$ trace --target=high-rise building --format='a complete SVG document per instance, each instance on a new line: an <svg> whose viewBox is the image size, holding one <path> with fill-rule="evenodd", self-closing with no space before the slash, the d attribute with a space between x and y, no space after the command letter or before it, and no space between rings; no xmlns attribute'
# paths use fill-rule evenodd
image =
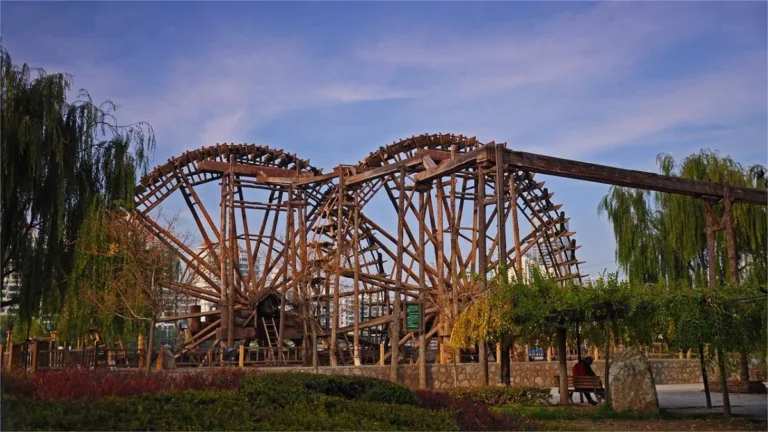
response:
<svg viewBox="0 0 768 432"><path fill-rule="evenodd" d="M2 282L2 302L6 302L11 300L20 294L21 283L16 274L12 273L4 278ZM18 304L3 308L0 311L0 316L15 315L18 313Z"/></svg>
<svg viewBox="0 0 768 432"><path fill-rule="evenodd" d="M248 255L246 249L240 248L237 266L241 274L245 277L248 273L249 269L248 262ZM186 306L188 311L190 305L200 305L202 313L217 309L217 305L209 301L195 298L193 302ZM202 243L197 249L198 255L213 265L213 259L208 248ZM192 281L192 285L198 288L207 289L211 289L210 284L204 278L196 274ZM218 276L206 270L201 270L207 277L215 282L219 282ZM254 263L255 269L255 275L259 275L259 267L258 263ZM204 316L201 321L206 321Z"/></svg>

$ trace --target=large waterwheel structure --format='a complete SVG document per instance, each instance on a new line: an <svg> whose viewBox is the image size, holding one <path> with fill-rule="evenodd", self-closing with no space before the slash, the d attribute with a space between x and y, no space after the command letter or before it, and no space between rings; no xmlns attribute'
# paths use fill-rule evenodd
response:
<svg viewBox="0 0 768 432"><path fill-rule="evenodd" d="M208 352L254 341L270 351L266 357L277 363L298 360L306 364L356 364L382 361L379 347L386 346L385 361L404 358L404 347L414 348L427 344L438 347L438 354L429 360L444 363L461 361L448 344L454 319L485 287L487 279L501 270L524 277L523 256L533 252L542 268L557 280L581 282L574 233L568 229L568 219L551 192L532 173L506 161L507 146L460 135L437 134L411 137L380 148L355 165L339 165L326 174L292 153L257 145L221 144L184 153L151 171L137 187L134 218L178 256L194 278L183 281L165 281L166 288L197 300L189 311L163 320L188 323L187 337L176 354L179 358L206 346ZM195 226L196 242L188 244L155 220L156 210L164 205L183 209L180 217ZM403 304L418 303L424 314L422 331L407 331L402 324ZM292 347L294 356L285 353Z"/></svg>

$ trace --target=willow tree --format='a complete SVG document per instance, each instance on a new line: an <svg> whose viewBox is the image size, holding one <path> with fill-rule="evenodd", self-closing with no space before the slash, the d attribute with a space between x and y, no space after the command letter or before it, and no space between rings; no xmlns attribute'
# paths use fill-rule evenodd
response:
<svg viewBox="0 0 768 432"><path fill-rule="evenodd" d="M69 280L69 289L57 324L61 337L71 340L95 327L108 339L115 340L144 329L149 331L149 347L145 367L149 368L154 338L154 329L158 318L178 301L175 291L168 289L174 283L190 283L188 268L182 268L178 256L164 244L158 241L141 225L130 219L130 214L122 210L107 211L95 203L84 224L77 242L75 266ZM185 237L175 230L175 218L164 222L164 229L183 241ZM164 220L161 214L154 219Z"/></svg>
<svg viewBox="0 0 768 432"><path fill-rule="evenodd" d="M598 214L605 214L612 225L617 246L615 258L632 283L685 281L688 286L707 286L708 254L716 254L718 285L727 285L729 268L725 235L722 231L717 234L715 251L707 250L707 211L705 202L697 198L674 194L645 192L613 186L598 205ZM656 159L662 174L675 177L739 186L766 189L762 176L765 170L762 166L745 167L729 157L722 157L717 152L703 150L677 163L670 155L660 154ZM768 267L767 246L768 215L766 206L738 204L733 206L733 214L739 279L753 285L765 284ZM742 347L742 378L748 379L746 352L750 347ZM711 207L717 218L721 218L724 212L724 205L712 202Z"/></svg>
<svg viewBox="0 0 768 432"><path fill-rule="evenodd" d="M74 266L74 243L94 202L106 208L132 205L137 172L147 170L148 156L156 144L150 124L142 123L121 126L114 117L116 106L110 102L96 105L85 90L81 90L74 101L67 100L73 77L61 73L47 74L44 70L14 63L6 50L0 46L0 162L2 169L0 192L0 253L3 280L13 273L21 283L20 296L3 303L2 307L18 303L23 320L28 320L44 306L43 312L55 314L67 287L66 279Z"/></svg>

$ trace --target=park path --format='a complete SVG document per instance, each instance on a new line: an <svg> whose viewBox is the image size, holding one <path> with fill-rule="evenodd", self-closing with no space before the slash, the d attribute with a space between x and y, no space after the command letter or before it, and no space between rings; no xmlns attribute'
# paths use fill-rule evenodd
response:
<svg viewBox="0 0 768 432"><path fill-rule="evenodd" d="M705 397L703 390L703 384L675 384L671 385L656 385L660 407L673 414L684 415L706 414L707 413L718 414L722 413L722 393L711 393L713 409L707 409ZM730 393L730 398L732 414L766 421L768 417L768 396L761 394L740 394ZM551 388L552 399L555 403L559 401L559 396L557 388ZM574 395L574 400L578 403L579 397Z"/></svg>

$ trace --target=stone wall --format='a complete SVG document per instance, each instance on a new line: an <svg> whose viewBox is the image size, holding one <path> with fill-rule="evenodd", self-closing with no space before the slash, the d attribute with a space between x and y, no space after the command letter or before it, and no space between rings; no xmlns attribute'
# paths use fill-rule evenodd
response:
<svg viewBox="0 0 768 432"><path fill-rule="evenodd" d="M453 365L449 364L427 364L427 388L441 390L459 387L471 387L480 385L480 365L475 363ZM650 359L655 384L689 384L702 382L699 360L657 359ZM560 372L558 362L535 361L537 362L512 362L511 367L512 385L543 388L556 386L554 376ZM358 366L319 367L317 373L356 376L365 376L388 380L391 366L366 365ZM398 372L398 381L410 388L417 388L419 380L418 365L400 365ZM500 384L500 365L496 363L489 363L489 384ZM281 367L260 369L265 372L290 371L297 372L314 372L312 367ZM604 361L596 360L592 366L597 375L601 377L604 373ZM575 362L570 360L567 365L569 374Z"/></svg>

